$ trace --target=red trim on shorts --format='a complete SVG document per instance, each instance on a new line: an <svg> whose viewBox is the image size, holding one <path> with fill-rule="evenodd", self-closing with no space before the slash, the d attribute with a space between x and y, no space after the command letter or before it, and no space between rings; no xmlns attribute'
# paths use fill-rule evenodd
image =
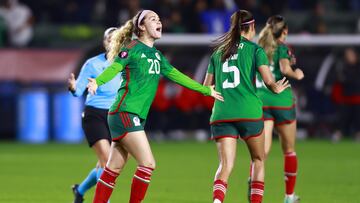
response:
<svg viewBox="0 0 360 203"><path fill-rule="evenodd" d="M290 124L295 121L297 120L295 119L293 120L287 120L277 123L275 123L275 127L276 126L287 124Z"/></svg>
<svg viewBox="0 0 360 203"><path fill-rule="evenodd" d="M112 141L118 141L124 138L128 133L129 132L126 132L120 136L116 138L113 138Z"/></svg>
<svg viewBox="0 0 360 203"><path fill-rule="evenodd" d="M129 85L130 77L130 71L128 67L128 66L125 67L126 75L126 80L125 91L115 111L110 112L107 114L111 115L116 114L118 111L129 90L128 83Z"/></svg>
<svg viewBox="0 0 360 203"><path fill-rule="evenodd" d="M128 113L125 114L125 115L128 121L129 125L129 127L132 127L133 125L130 118Z"/></svg>
<svg viewBox="0 0 360 203"><path fill-rule="evenodd" d="M122 116L124 120L124 123L126 128L129 127L130 127L129 120L127 119L126 112L120 112L120 113Z"/></svg>
<svg viewBox="0 0 360 203"><path fill-rule="evenodd" d="M294 108L295 106L295 104L293 104L293 105L289 107L277 106L263 106L263 109L267 109L280 110L290 110Z"/></svg>
<svg viewBox="0 0 360 203"><path fill-rule="evenodd" d="M261 118L255 119L250 119L242 118L236 119L222 120L218 120L211 122L210 121L210 125L211 125L224 122L252 122L259 121L264 119L262 116Z"/></svg>
<svg viewBox="0 0 360 203"><path fill-rule="evenodd" d="M215 140L223 138L228 138L226 137L231 138L238 139L239 137L239 135L222 135L220 136L216 136L215 138L215 136L209 139L211 140Z"/></svg>
<svg viewBox="0 0 360 203"><path fill-rule="evenodd" d="M240 137L242 138L242 139L246 141L247 140L251 138L254 138L259 136L263 133L264 129L265 128L263 128L260 133L253 135L246 136L245 138Z"/></svg>
<svg viewBox="0 0 360 203"><path fill-rule="evenodd" d="M264 118L264 121L272 120L273 121L276 119L272 118Z"/></svg>
<svg viewBox="0 0 360 203"><path fill-rule="evenodd" d="M124 126L125 128L126 126L126 124L123 117L122 112L121 113L120 111L119 116L121 119Z"/></svg>

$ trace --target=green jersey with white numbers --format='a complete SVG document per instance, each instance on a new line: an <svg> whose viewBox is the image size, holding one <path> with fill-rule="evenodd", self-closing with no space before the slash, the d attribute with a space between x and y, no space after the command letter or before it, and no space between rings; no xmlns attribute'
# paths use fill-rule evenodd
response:
<svg viewBox="0 0 360 203"><path fill-rule="evenodd" d="M118 73L122 71L121 76L123 81L115 101L111 107L110 106L109 114L113 114L122 111L128 112L136 114L142 119L146 119L149 110L156 93L160 77L162 75L179 84L193 90L197 91L206 95L210 95L211 91L209 87L203 86L180 72L170 64L166 58L154 47L149 47L138 40L134 40L121 50L119 54L114 61L101 75L96 78L96 83L100 85L104 84L112 79Z"/></svg>
<svg viewBox="0 0 360 203"><path fill-rule="evenodd" d="M265 107L289 107L293 105L294 105L294 97L292 92L291 87L288 88L279 94L274 93L266 87L262 79L260 74L257 74L257 78L256 85L258 89L257 93L260 98L262 99L264 108ZM273 62L271 62L270 69L276 81L280 80L285 76L281 73L280 68L280 60L282 59L286 59L291 60L292 54L289 48L289 47L284 44L279 44L276 49L273 56Z"/></svg>
<svg viewBox="0 0 360 203"><path fill-rule="evenodd" d="M262 106L262 102L256 94L255 77L259 67L263 65L268 65L268 60L264 50L256 44L244 38L242 38L238 46L238 52L223 62L221 60L223 52L217 51L211 56L210 63L208 67L208 73L214 76L216 91L220 92L224 98L224 102L220 101L215 101L213 108L212 115L209 123L239 121L244 120L248 121L261 119L263 115Z"/></svg>

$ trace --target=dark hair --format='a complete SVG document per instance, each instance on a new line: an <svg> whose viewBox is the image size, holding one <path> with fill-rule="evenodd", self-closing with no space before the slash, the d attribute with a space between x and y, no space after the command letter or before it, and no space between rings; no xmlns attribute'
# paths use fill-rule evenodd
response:
<svg viewBox="0 0 360 203"><path fill-rule="evenodd" d="M241 33L242 31L246 33L250 31L250 25L254 23L254 19L252 14L248 11L244 10L239 10L232 14L231 19L231 26L228 32L227 32L222 36L215 40L216 45L215 46L215 50L219 50L223 52L223 54L221 58L222 61L224 61L228 58L236 53L238 45L240 41Z"/></svg>

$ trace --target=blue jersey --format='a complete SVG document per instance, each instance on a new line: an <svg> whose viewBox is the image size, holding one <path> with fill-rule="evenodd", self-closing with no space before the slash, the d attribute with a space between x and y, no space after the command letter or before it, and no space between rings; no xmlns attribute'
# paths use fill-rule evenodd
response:
<svg viewBox="0 0 360 203"><path fill-rule="evenodd" d="M105 53L103 53L98 55L87 60L82 67L79 75L76 81L76 89L73 95L77 97L83 95L84 92L88 83L88 78L95 78L99 75L110 65L105 56ZM109 109L114 101L121 84L121 78L119 74L109 82L103 85L98 87L95 95L87 94L85 104L87 106L91 106L96 108L105 109Z"/></svg>

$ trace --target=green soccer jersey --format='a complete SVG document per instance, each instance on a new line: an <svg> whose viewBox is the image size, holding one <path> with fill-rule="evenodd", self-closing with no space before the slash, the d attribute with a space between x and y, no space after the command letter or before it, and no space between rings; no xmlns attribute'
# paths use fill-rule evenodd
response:
<svg viewBox="0 0 360 203"><path fill-rule="evenodd" d="M263 102L263 106L266 107L289 107L293 105L294 103L294 99L291 87L288 88L279 94L274 93L266 87L262 79L260 74L257 74L257 78L256 85L258 89L257 93ZM292 54L289 48L284 44L279 44L276 49L273 56L273 62L271 62L270 69L276 81L280 80L284 77L280 70L280 60L282 59L286 59L291 60Z"/></svg>
<svg viewBox="0 0 360 203"><path fill-rule="evenodd" d="M224 102L219 101L215 101L213 108L212 115L210 119L210 123L233 121L250 120L248 121L261 119L263 114L262 109L262 103L256 94L255 77L259 67L263 65L268 65L268 60L263 49L256 44L244 38L242 38L238 46L237 53L230 57L224 62L221 61L222 52L218 51L214 53L211 57L208 69L208 73L213 74L215 81L215 89L220 92L224 98Z"/></svg>
<svg viewBox="0 0 360 203"><path fill-rule="evenodd" d="M162 75L179 84L193 90L197 91L206 95L210 95L211 91L209 87L206 87L194 81L174 68L162 54L161 52L154 47L149 47L138 40L134 40L126 47L121 49L119 54L114 61L101 75L96 78L96 83L100 85L104 84L112 79L118 73L122 71L121 75L123 80L114 103L110 108L109 113L112 114L120 111L124 111L136 114L142 119L146 119L149 110L156 93L160 77Z"/></svg>

